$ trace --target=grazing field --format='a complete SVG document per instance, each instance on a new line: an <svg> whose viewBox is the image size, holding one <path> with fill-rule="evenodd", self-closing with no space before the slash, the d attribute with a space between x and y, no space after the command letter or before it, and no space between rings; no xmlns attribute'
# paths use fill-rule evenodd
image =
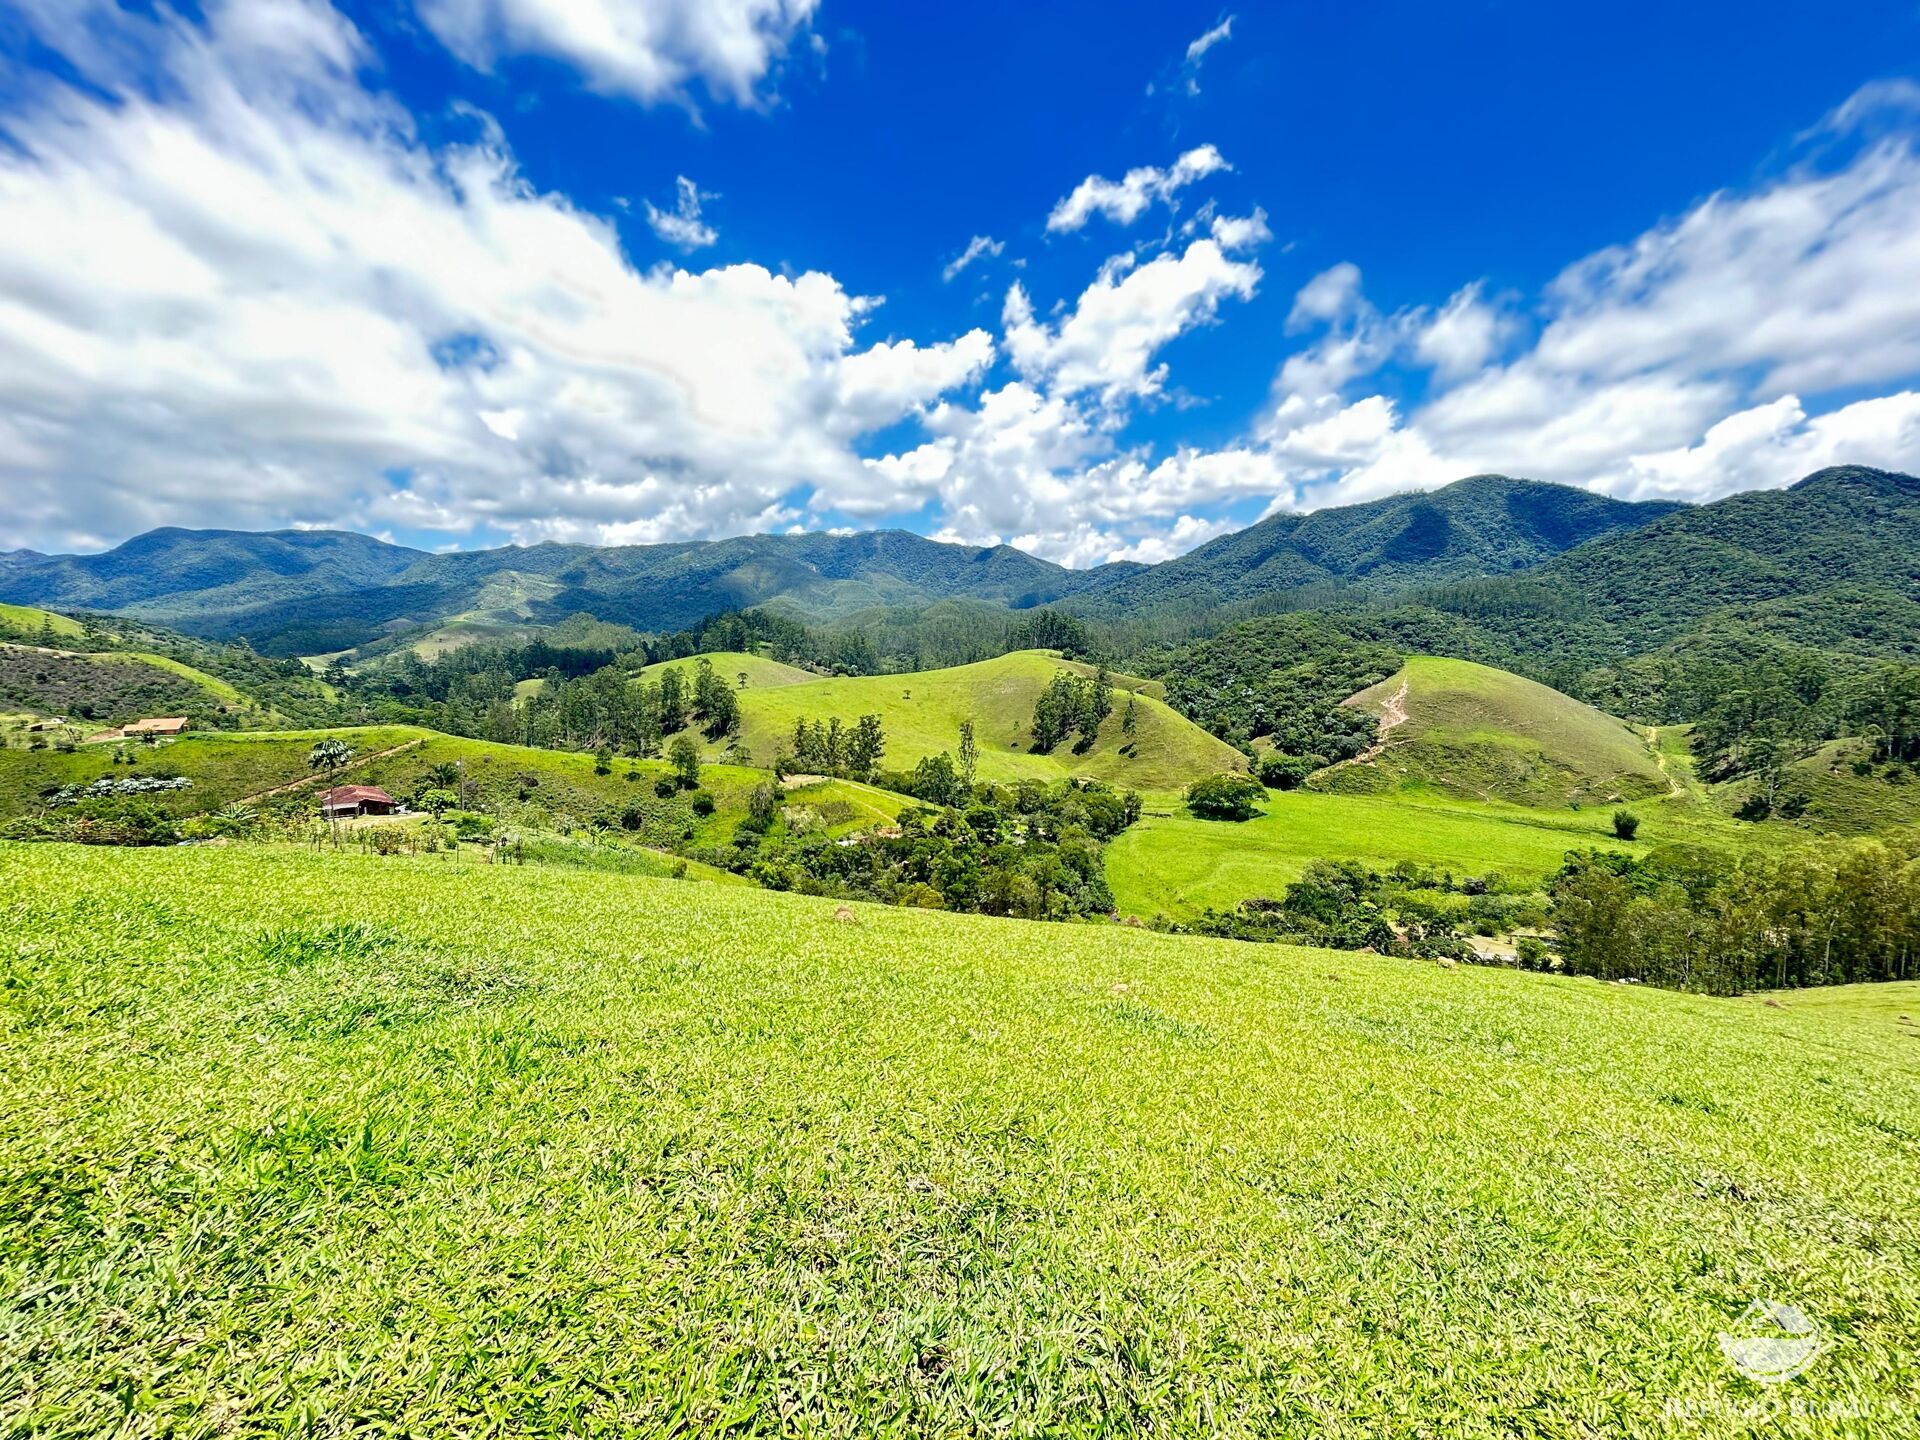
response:
<svg viewBox="0 0 1920 1440"><path fill-rule="evenodd" d="M63 639L78 639L85 635L84 627L77 621L67 616L25 605L0 603L0 634L12 635L31 641L43 634L49 633Z"/></svg>
<svg viewBox="0 0 1920 1440"><path fill-rule="evenodd" d="M1607 803L1666 794L1670 785L1647 741L1627 724L1547 687L1502 670L1458 660L1416 656L1399 672L1348 702L1381 713L1392 703L1404 708L1405 720L1388 731L1378 758L1334 768L1315 778L1316 786L1352 793L1378 793L1409 785L1438 789L1464 798L1540 806Z"/></svg>
<svg viewBox="0 0 1920 1440"><path fill-rule="evenodd" d="M700 658L709 660L718 675L731 686L748 690L774 688L820 681L823 677L802 668L746 652L713 651L701 656L661 662L645 667L639 674L643 681L657 683L668 669L679 671L684 683L691 684ZM747 684L743 688L737 683L744 673Z"/></svg>
<svg viewBox="0 0 1920 1440"><path fill-rule="evenodd" d="M749 687L739 695L743 740L755 762L766 766L788 744L796 720L839 717L850 727L862 714L879 713L887 736L886 769L910 769L920 759L957 748L961 721L973 720L979 752L978 777L989 781L1054 780L1078 774L1138 789L1170 788L1221 770L1245 770L1245 758L1150 695L1116 690L1114 707L1088 752L1075 755L1071 738L1046 755L1030 752L1029 727L1036 699L1062 667L1078 674L1087 670L1042 652L1024 651L969 665L910 674L828 678L770 688ZM1129 700L1134 706L1134 730L1124 729Z"/></svg>
<svg viewBox="0 0 1920 1440"><path fill-rule="evenodd" d="M1596 848L1635 851L1675 836L1669 824L1648 822L1640 845L1615 841L1607 811L1527 810L1512 806L1469 805L1444 797L1337 795L1300 790L1267 793L1260 816L1242 823L1194 818L1175 796L1154 796L1143 819L1111 842L1105 872L1121 911L1147 918L1163 913L1177 920L1191 918L1204 908L1225 909L1254 896L1278 897L1314 859L1355 860L1384 871L1402 860L1468 877L1497 871L1509 878L1543 877L1558 870L1568 850Z"/></svg>
<svg viewBox="0 0 1920 1440"><path fill-rule="evenodd" d="M1911 1433L1920 1370L1920 1240L1915 1218L1919 985L1736 1002L1542 976L1138 933L854 907L748 890L542 869L236 850L122 851L0 846L0 1291L0 1430L43 1437L348 1429L368 1433L1612 1435L1671 1431L1674 1409L1765 1403L1715 1342L1757 1297L1801 1306L1830 1345L1789 1398L1863 1417L1854 1433Z"/></svg>

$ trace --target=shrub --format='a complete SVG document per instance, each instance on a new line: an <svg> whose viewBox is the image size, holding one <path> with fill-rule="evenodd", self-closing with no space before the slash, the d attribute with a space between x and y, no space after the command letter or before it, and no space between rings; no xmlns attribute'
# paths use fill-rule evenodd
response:
<svg viewBox="0 0 1920 1440"><path fill-rule="evenodd" d="M676 794L680 788L677 778L672 775L662 775L655 780L654 787L656 795L662 798L667 798Z"/></svg>
<svg viewBox="0 0 1920 1440"><path fill-rule="evenodd" d="M1257 812L1256 805L1264 796L1264 788L1249 776L1230 774L1218 774L1193 783L1186 792L1186 802L1192 813L1203 818L1236 821L1250 820Z"/></svg>
<svg viewBox="0 0 1920 1440"><path fill-rule="evenodd" d="M1262 756L1257 765L1257 778L1264 788L1284 791L1299 788L1312 773L1326 764L1324 757L1318 755L1298 756L1274 752Z"/></svg>
<svg viewBox="0 0 1920 1440"><path fill-rule="evenodd" d="M715 802L711 794L703 790L695 790L690 797L690 804L694 814L703 817L709 816L714 812Z"/></svg>
<svg viewBox="0 0 1920 1440"><path fill-rule="evenodd" d="M1631 841L1635 839L1640 825L1640 819L1631 812L1623 809L1615 811L1612 817L1612 825L1615 836L1622 841Z"/></svg>

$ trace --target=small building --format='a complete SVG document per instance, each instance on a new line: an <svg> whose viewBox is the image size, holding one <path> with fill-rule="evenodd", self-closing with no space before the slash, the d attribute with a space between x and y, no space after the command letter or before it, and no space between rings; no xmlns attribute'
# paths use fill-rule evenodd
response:
<svg viewBox="0 0 1920 1440"><path fill-rule="evenodd" d="M386 792L378 787L365 785L345 785L323 792L320 797L320 807L323 818L330 819L353 818L372 815L390 815L399 808L397 801Z"/></svg>
<svg viewBox="0 0 1920 1440"><path fill-rule="evenodd" d="M121 727L121 734L127 738L164 737L177 736L189 730L191 722L188 717L142 718Z"/></svg>

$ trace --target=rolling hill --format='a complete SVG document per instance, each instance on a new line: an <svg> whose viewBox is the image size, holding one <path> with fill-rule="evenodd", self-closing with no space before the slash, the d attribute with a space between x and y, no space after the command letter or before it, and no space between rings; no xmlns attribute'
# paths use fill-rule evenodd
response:
<svg viewBox="0 0 1920 1440"><path fill-rule="evenodd" d="M1469 798L1543 807L1608 803L1666 794L1671 788L1649 744L1628 725L1550 688L1514 674L1465 661L1417 656L1390 678L1352 697L1348 704L1369 708L1382 716L1380 743L1370 755L1317 773L1310 782L1318 789L1356 794L1423 789Z"/></svg>
<svg viewBox="0 0 1920 1440"><path fill-rule="evenodd" d="M722 679L742 690L760 690L815 682L824 678L805 669L753 654L715 651L700 657L658 662L643 669L638 678L645 682L657 682L668 669L679 671L684 681L689 682L700 658L708 660Z"/></svg>
<svg viewBox="0 0 1920 1440"><path fill-rule="evenodd" d="M767 765L788 743L796 720L822 721L836 716L850 727L862 714L879 714L886 734L885 769L910 769L921 758L958 749L960 722L973 720L980 754L978 775L984 780L1057 779L1076 774L1142 790L1173 789L1216 771L1245 769L1245 758L1151 696L1121 694L1089 752L1077 756L1066 742L1047 755L1030 752L1028 728L1036 699L1062 668L1084 674L1086 668L1031 650L969 665L906 675L831 678L767 687L752 684L739 695L742 741L756 764ZM1129 697L1134 709L1133 730L1125 730Z"/></svg>

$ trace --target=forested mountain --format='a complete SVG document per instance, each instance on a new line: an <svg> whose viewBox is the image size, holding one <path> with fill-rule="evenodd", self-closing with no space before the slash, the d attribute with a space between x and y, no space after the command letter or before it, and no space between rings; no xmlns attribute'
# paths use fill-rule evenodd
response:
<svg viewBox="0 0 1920 1440"><path fill-rule="evenodd" d="M102 554L49 556L23 550L0 555L0 591L12 602L68 610L143 613L154 619L231 611L311 591L386 585L415 562L428 558L427 553L350 532L320 530L260 532L170 528L154 529Z"/></svg>
<svg viewBox="0 0 1920 1440"><path fill-rule="evenodd" d="M1786 490L1743 493L1665 517L1641 529L1587 544L1520 576L1455 584L1416 597L1427 604L1464 618L1516 654L1553 654L1565 665L1598 666L1684 642L1709 629L1732 627L1792 644L1870 658L1920 658L1920 491L1920 478L1861 467L1838 467L1816 472Z"/></svg>
<svg viewBox="0 0 1920 1440"><path fill-rule="evenodd" d="M1301 514L1277 514L1163 564L1127 573L1097 572L1071 608L1091 616L1158 610L1197 610L1237 601L1262 600L1279 608L1301 608L1342 598L1379 598L1417 586L1526 569L1597 538L1637 529L1685 507L1669 502L1628 502L1560 485L1483 474L1433 491Z"/></svg>
<svg viewBox="0 0 1920 1440"><path fill-rule="evenodd" d="M1084 582L1084 575L1004 546L981 548L941 543L903 531L744 537L719 541L606 548L558 543L433 555L335 531L256 534L163 530L144 535L100 556L55 557L20 554L0 560L0 597L67 610L113 610L213 638L247 638L268 654L321 653L364 644L390 628L479 613L552 623L581 612L655 631L674 630L717 612L777 603L812 618L828 618L878 606L925 605L953 597L1022 609L1060 597Z"/></svg>

